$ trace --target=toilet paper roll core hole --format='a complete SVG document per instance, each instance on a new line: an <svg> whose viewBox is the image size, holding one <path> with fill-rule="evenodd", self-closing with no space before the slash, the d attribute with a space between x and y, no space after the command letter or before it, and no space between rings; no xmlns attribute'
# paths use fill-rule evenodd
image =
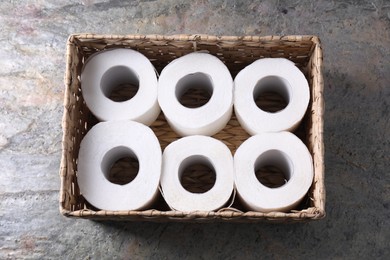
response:
<svg viewBox="0 0 390 260"><path fill-rule="evenodd" d="M116 102L122 102L127 101L133 98L137 94L139 87L139 77L136 72L129 68L125 66L114 66L106 71L103 75L101 79L100 86L102 91L106 97Z"/></svg>
<svg viewBox="0 0 390 260"><path fill-rule="evenodd" d="M281 151L277 150L270 150L261 154L255 161L254 170L256 177L260 183L270 188L277 188L282 186L286 184L289 180L293 174L292 169L292 162L286 154Z"/></svg>
<svg viewBox="0 0 390 260"><path fill-rule="evenodd" d="M281 77L277 76L268 76L259 80L256 85L253 91L253 97L257 107L266 112L275 113L281 111L286 108L290 100L291 95L290 86L287 80Z"/></svg>
<svg viewBox="0 0 390 260"><path fill-rule="evenodd" d="M101 163L101 168L103 173L107 180L114 184L123 185L127 184L133 181L136 177L139 171L139 162L137 157L135 153L131 149L127 147L120 146L114 148L110 150L105 154Z"/></svg>
<svg viewBox="0 0 390 260"><path fill-rule="evenodd" d="M213 86L212 81L210 76L204 73L197 73L189 74L180 79L176 84L175 93L177 100L184 106L188 108L196 108L201 107L208 103L213 93Z"/></svg>
<svg viewBox="0 0 390 260"><path fill-rule="evenodd" d="M215 169L210 160L204 156L200 155L194 155L189 157L182 161L179 167L179 176L180 182L184 189L190 192L195 193L204 193L211 189L214 185L216 181Z"/></svg>

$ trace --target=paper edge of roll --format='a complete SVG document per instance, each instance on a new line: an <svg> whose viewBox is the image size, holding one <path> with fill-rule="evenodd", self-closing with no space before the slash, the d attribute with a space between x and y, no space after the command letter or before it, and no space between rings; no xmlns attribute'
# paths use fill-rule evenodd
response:
<svg viewBox="0 0 390 260"><path fill-rule="evenodd" d="M234 81L229 70L226 65L219 58L214 55L208 53L196 52L192 52L177 58L164 67L160 74L158 85L158 101L160 105L161 111L163 112L166 119L172 130L177 134L182 137L190 136L195 135L200 135L211 136L221 131L228 123L232 116L234 108ZM229 89L230 95L230 104L226 107L226 111L222 112L219 118L214 119L214 121L204 124L200 126L192 127L187 125L183 125L178 119L173 116L166 113L167 110L162 103L161 86L160 79L170 73L171 66L178 62L189 57L198 55L205 56L218 62L223 70L225 70L229 76L230 85ZM184 106L183 107L192 111L196 111L197 108L188 108ZM218 124L218 127L212 127L213 124Z"/></svg>
<svg viewBox="0 0 390 260"><path fill-rule="evenodd" d="M248 141L248 143L261 136L272 135L276 136L280 134L286 135L290 137L287 138L292 138L299 142L299 145L305 150L301 150L306 154L303 156L308 156L310 164L308 171L309 171L307 178L311 180L307 188L303 194L298 198L290 204L284 205L277 207L263 207L252 203L254 196L250 196L250 200L246 200L246 195L242 195L243 193L239 190L243 189L241 181L236 181L238 180L236 168L238 164L236 155L243 152L239 150L242 144L240 146L236 151L233 157L234 163L235 191L236 189L237 196L244 207L247 209L265 213L274 212L287 212L293 209L300 204L307 194L313 184L315 171L314 173L313 159L311 154L306 145L295 135L287 131L277 132L278 133L271 132L267 133L263 133L252 136L245 140L243 144ZM256 177L256 181L262 186L267 189L279 189L277 188L270 188L262 184ZM269 149L270 151L275 149ZM284 153L286 151L280 151ZM254 176L255 174L254 170L253 172ZM258 157L262 154L258 155Z"/></svg>
<svg viewBox="0 0 390 260"><path fill-rule="evenodd" d="M297 129L304 118L306 114L309 107L310 101L310 87L309 83L304 75L300 69L296 66L294 62L286 58L262 58L254 61L239 71L234 79L234 98L233 96L234 104L234 112L236 116L238 121L243 129L249 134L253 136L253 135L260 134L266 132L280 132L287 131L292 132ZM307 99L305 99L304 111L297 111L301 114L290 124L283 127L274 127L270 128L268 127L262 128L258 128L252 124L252 122L243 118L246 117L240 113L242 113L236 104L237 96L236 92L238 91L236 87L237 83L241 80L242 75L247 72L249 68L258 66L259 63L264 63L268 61L275 62L280 62L288 64L287 66L291 66L295 71L297 73L304 78L306 83L303 89L305 89L305 93L307 94ZM268 115L276 114L282 111L288 107L274 113L265 111L259 108L258 109ZM268 76L274 76L273 74Z"/></svg>
<svg viewBox="0 0 390 260"><path fill-rule="evenodd" d="M162 154L160 141L151 129L143 124L132 120L125 120L121 121L110 121L100 122L91 128L81 141L78 157L79 162L78 165L78 172L76 176L81 194L88 203L101 210L123 211L134 210L142 210L151 206L160 195L159 191L159 187L162 165ZM100 203L96 203L96 198L91 199L90 195L86 195L85 191L91 188L86 188L89 184L84 182L94 182L86 180L90 177L83 177L84 181L80 183L80 174L86 174L81 172L80 168L86 167L92 169L88 166L80 166L85 163L79 157L87 157L96 151L90 151L92 148L86 148L84 144L84 140L92 142L92 137L87 137L88 133L91 133L97 135L104 133L106 127L114 127L118 124L128 124L128 128L136 127L140 127L144 129L152 142L159 148L157 154L160 155L156 159L160 162L158 168L159 168L158 173L155 174L157 179L156 179L154 187L151 187L152 192L147 194L148 196L142 206L132 207L125 206L125 199L122 206L117 206L111 207L112 203L107 206L102 206L108 202ZM112 182L105 177L101 170L96 177L103 179L103 182L113 186L117 185L122 188L127 185L128 184L120 185ZM102 160L109 150L105 151L102 151L103 155ZM136 151L133 151L136 155L139 161L139 155L137 155ZM139 170L135 179L140 174ZM141 162L139 162L140 166L139 169L141 169ZM101 160L96 163L101 164ZM111 148L120 147L118 146L114 146ZM92 174L86 173L87 176ZM90 131L94 129L94 133ZM130 149L130 147L124 146L126 147ZM129 184L135 180L132 180Z"/></svg>
<svg viewBox="0 0 390 260"><path fill-rule="evenodd" d="M149 126L155 121L156 121L161 112L161 109L158 102L158 79L157 72L154 66L146 56L140 52L133 49L121 48L113 48L99 51L93 54L87 59L82 68L80 78L82 93L83 93L83 72L92 61L97 57L102 54L115 55L114 51L115 52L122 52L124 51L130 54L133 53L138 56L143 58L153 70L153 75L154 73L156 81L154 87L155 91L154 100L148 108L145 108L143 112L135 115L125 115L127 114L118 115L114 118L109 118L110 116L100 114L100 112L96 113L92 107L87 104L93 101L86 102L90 98L85 98L83 94L84 99L90 112L101 122L114 121L130 120L138 122L143 124ZM106 96L107 102L114 104L123 102L116 102L107 97ZM136 95L132 98L128 100L124 101L127 102L133 99L137 95L138 91L137 91ZM100 88L98 88L100 92Z"/></svg>
<svg viewBox="0 0 390 260"><path fill-rule="evenodd" d="M235 193L234 174L234 162L233 157L229 148L220 140L212 137L201 135L193 135L191 136L183 137L171 143L164 149L162 159L162 169L160 181L160 185L163 197L166 203L174 210L188 213L198 211L215 211L223 207L228 203L233 193ZM174 173L170 171L166 172L166 165L165 161L170 154L166 153L172 153L171 149L179 149L176 147L182 145L183 142L194 141L198 141L201 137L202 141L207 142L211 141L221 149L217 150L222 150L229 156L229 160L231 165L230 178L224 180L230 182L229 188L230 192L227 190L225 196L219 200L223 201L213 208L201 208L186 209L178 207L171 202L169 196L171 195L167 195L166 185L173 183L169 182L179 173ZM217 181L222 182L218 177L221 173L215 172L216 178L214 185L211 189L203 193L193 193L187 190L183 187L181 183L177 184L182 186L177 188L181 190L186 193L187 196L192 196L196 197L200 194L205 194L214 188ZM203 156L207 158L208 156L203 154L197 153L192 154L195 155L199 155ZM186 157L185 159L190 157ZM183 160L179 164L179 165Z"/></svg>

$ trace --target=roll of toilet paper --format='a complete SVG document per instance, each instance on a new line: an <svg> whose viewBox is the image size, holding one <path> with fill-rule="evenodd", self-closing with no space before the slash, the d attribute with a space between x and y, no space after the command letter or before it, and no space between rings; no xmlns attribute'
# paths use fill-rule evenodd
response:
<svg viewBox="0 0 390 260"><path fill-rule="evenodd" d="M238 73L234 81L234 103L235 113L240 124L249 134L253 135L266 132L293 131L298 125L304 116L308 106L310 97L308 82L302 72L295 66L293 62L283 58L265 58L256 61L246 67ZM255 100L258 96L267 91L279 93L288 103L284 109L274 113L265 111L261 109L256 105Z"/></svg>
<svg viewBox="0 0 390 260"><path fill-rule="evenodd" d="M94 126L86 135L81 142L78 159L77 179L81 193L87 201L97 208L104 210L135 210L145 208L152 203L154 198L157 194L161 170L162 152L157 138L149 127L133 121L111 121L99 123ZM112 165L119 159L124 157L130 157L137 158L139 165L139 169L135 179L124 185L115 184L109 181L108 176Z"/></svg>
<svg viewBox="0 0 390 260"><path fill-rule="evenodd" d="M162 110L169 124L174 131L181 136L194 135L212 135L222 130L229 120L232 114L233 98L233 81L230 73L226 66L216 57L205 53L191 53L173 61L164 68L160 75L159 80L158 100ZM179 102L180 97L190 88L200 88L212 94L210 100L201 107L193 108L186 107Z"/></svg>
<svg viewBox="0 0 390 260"><path fill-rule="evenodd" d="M232 194L234 181L233 172L233 160L230 150L220 141L210 137L202 136L190 136L179 139L167 146L163 154L163 165L161 179L161 186L165 200L172 209L186 212L195 211L212 211L223 207L227 202ZM211 189L203 193L193 193L185 189L181 183L181 177L186 168L197 164L203 164L214 170L216 179L214 184Z"/></svg>
<svg viewBox="0 0 390 260"><path fill-rule="evenodd" d="M100 52L90 57L84 66L81 76L81 88L84 99L88 107L97 118L102 121L127 120L133 120L144 124L149 125L156 119L160 112L160 110L157 99L157 78L154 67L151 63L145 56L138 52L130 49L113 49ZM121 102L115 102L109 98L112 91L126 84L139 86L135 96L128 100Z"/></svg>
<svg viewBox="0 0 390 260"><path fill-rule="evenodd" d="M288 132L282 132L278 133L265 133L253 136L246 140L237 150L234 156L235 182L237 193L245 205L250 209L261 212L282 211L287 211L294 208L302 199L308 191L312 183L313 177L313 165L311 156L308 150L301 140L294 135ZM287 181L283 186L276 188L270 188L259 182L255 174L256 170L269 165L275 166L284 172Z"/></svg>

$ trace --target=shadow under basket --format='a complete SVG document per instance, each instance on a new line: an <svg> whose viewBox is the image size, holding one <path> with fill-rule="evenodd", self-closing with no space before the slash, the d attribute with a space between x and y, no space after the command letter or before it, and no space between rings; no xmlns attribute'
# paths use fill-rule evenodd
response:
<svg viewBox="0 0 390 260"><path fill-rule="evenodd" d="M62 125L63 129L62 152L60 171L61 182L60 199L60 211L64 216L87 219L106 220L167 221L196 221L257 222L263 220L277 222L294 222L320 219L325 216L324 155L323 130L323 116L324 110L322 64L322 52L319 38L312 36L267 36L263 37L253 36L238 37L234 36L186 35L167 36L163 35L110 35L76 34L69 37L67 44L64 109ZM207 52L217 57L225 63L234 78L241 69L260 58L286 58L294 62L307 78L310 88L310 102L305 116L298 128L294 133L304 142L312 155L314 165L314 180L306 196L298 207L288 212L272 212L266 213L246 210L238 198L233 193L230 205L217 211L205 211L185 212L170 210L161 195L148 209L136 211L108 211L96 209L85 200L79 190L77 179L77 165L80 142L86 134L98 121L90 112L83 99L80 84L80 77L83 64L92 54L111 48L129 48L140 52L148 58L159 72L171 61L186 54L197 51ZM233 114L227 126L213 137L225 143L233 153L249 136L241 127ZM207 169L194 167L182 180L184 186L193 192L202 192L212 186L213 178L207 177ZM162 113L151 127L158 138L162 149L180 137L171 130ZM276 169L264 169L259 179L271 186L280 182L280 178L271 179ZM205 97L195 91L188 94L187 99L181 101L191 108L191 102L202 102ZM277 96L260 101L272 111L280 106ZM115 182L121 183L120 168L126 168L126 160L122 160L115 168ZM193 179L201 179L204 184L200 184Z"/></svg>

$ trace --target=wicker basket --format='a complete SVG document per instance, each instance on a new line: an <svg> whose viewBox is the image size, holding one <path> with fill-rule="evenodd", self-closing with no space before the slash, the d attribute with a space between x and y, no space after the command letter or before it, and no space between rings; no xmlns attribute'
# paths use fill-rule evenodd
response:
<svg viewBox="0 0 390 260"><path fill-rule="evenodd" d="M60 199L60 211L64 216L88 219L113 220L168 221L208 221L253 222L264 220L286 222L304 221L319 219L325 217L324 156L323 131L323 116L324 110L322 64L322 53L319 39L314 36L271 36L261 37L253 36L237 37L233 36L185 35L168 36L158 35L108 35L76 34L70 36L67 43L66 69L63 125L62 156L60 171L61 182ZM235 199L231 207L209 212L199 211L189 213L170 210L165 203L162 197L149 209L141 211L109 211L99 210L91 206L80 193L77 181L77 161L80 142L88 131L97 121L87 108L81 93L80 82L81 67L89 56L101 50L118 47L135 49L149 58L159 73L171 60L188 53L196 51L206 51L220 58L227 66L234 77L243 68L257 59L267 57L284 57L294 62L301 70L309 81L311 100L306 114L300 126L294 133L304 141L313 157L314 165L314 180L307 196L298 208L286 213L276 212L264 213L244 210L241 206L239 201ZM233 154L240 144L248 138L248 134L242 129L233 115L227 126L214 137L224 142L231 150ZM169 127L163 115L161 113L158 119L151 127L159 139L163 150L171 142L179 138Z"/></svg>

